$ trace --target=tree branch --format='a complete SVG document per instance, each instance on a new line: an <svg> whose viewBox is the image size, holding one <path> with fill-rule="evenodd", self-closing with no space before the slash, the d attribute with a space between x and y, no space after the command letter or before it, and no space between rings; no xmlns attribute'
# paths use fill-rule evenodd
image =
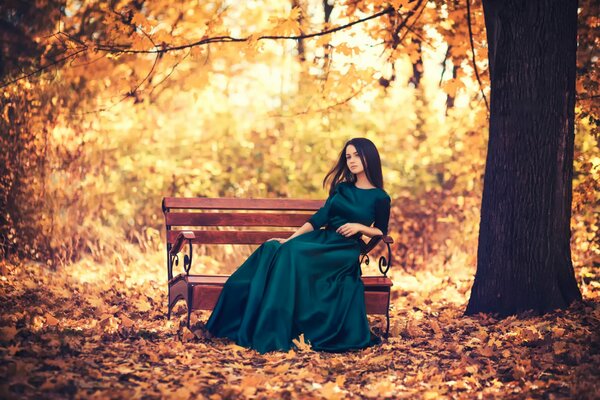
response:
<svg viewBox="0 0 600 400"><path fill-rule="evenodd" d="M470 0L466 0L467 8L467 16L469 36L470 44L472 52L472 61L475 74L480 87L480 90L484 100L488 112L490 111L488 102L486 97L483 91L483 86L479 74L475 59L474 47L474 43L472 31L471 16L470 4Z"/></svg>
<svg viewBox="0 0 600 400"><path fill-rule="evenodd" d="M144 54L163 53L180 50L213 43L221 42L225 43L234 42L245 42L254 39L250 36L241 39L229 36L217 36L202 39L185 45L176 46L160 45L151 50L132 50L125 45L117 46L100 43L93 45L85 45L79 50L65 57L43 65L30 73L21 75L14 79L4 82L0 82L0 89L12 84L40 73L49 68L76 56L81 53L88 50L101 51L116 54ZM316 37L325 35L340 31L356 25L395 11L393 7L388 8L369 16L337 27L314 33L289 36L271 35L267 35L261 36L255 39L256 41L263 40L296 40ZM77 40L78 44L83 44ZM75 41L71 36L70 39Z"/></svg>
<svg viewBox="0 0 600 400"><path fill-rule="evenodd" d="M159 49L147 50L132 50L125 47L119 47L101 44L96 44L95 50L126 54L139 54L164 53L170 51L175 51L193 47L212 43L223 42L227 43L232 42L245 42L251 40L252 36L241 38L237 38L229 36L217 36L215 37L205 38L192 43L178 46L163 46ZM370 16L333 28L323 31L314 33L288 36L276 35L269 35L259 36L255 41L264 40L295 40L311 38L325 35L336 32L384 15L394 11L394 7L389 7L381 11Z"/></svg>
<svg viewBox="0 0 600 400"><path fill-rule="evenodd" d="M5 82L0 82L0 88L3 88L15 83L20 80L25 79L38 74L47 69L51 67L59 64L75 57L79 54L85 52L89 48L84 47L64 57L57 59L42 66L29 73L20 76L12 80Z"/></svg>

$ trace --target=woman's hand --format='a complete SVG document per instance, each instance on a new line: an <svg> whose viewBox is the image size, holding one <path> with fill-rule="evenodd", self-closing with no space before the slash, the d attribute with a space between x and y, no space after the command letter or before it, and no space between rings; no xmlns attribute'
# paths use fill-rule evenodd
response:
<svg viewBox="0 0 600 400"><path fill-rule="evenodd" d="M287 239L281 238L272 238L267 240L268 241L279 241L280 243L284 243L288 240Z"/></svg>
<svg viewBox="0 0 600 400"><path fill-rule="evenodd" d="M361 232L363 225L358 223L346 223L337 228L336 231L346 237L349 237Z"/></svg>

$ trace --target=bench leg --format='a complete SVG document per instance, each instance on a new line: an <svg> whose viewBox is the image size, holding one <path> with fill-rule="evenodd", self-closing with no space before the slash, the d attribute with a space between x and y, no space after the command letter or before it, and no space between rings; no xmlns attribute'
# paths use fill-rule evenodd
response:
<svg viewBox="0 0 600 400"><path fill-rule="evenodd" d="M193 286L189 285L188 286L188 293L186 301L187 305L187 326L189 330L190 328L190 324L192 308L193 300Z"/></svg>
<svg viewBox="0 0 600 400"><path fill-rule="evenodd" d="M187 308L187 327L190 328L191 314L191 307L189 303L190 302L186 302ZM173 304L169 304L168 309L167 316L168 320L170 320L171 314L172 309L176 303L175 301Z"/></svg>
<svg viewBox="0 0 600 400"><path fill-rule="evenodd" d="M387 319L386 327L385 339L389 338L389 333L390 321L389 310L386 314L386 321Z"/></svg>
<svg viewBox="0 0 600 400"><path fill-rule="evenodd" d="M390 318L389 312L391 295L391 291L392 290L388 291L388 303L386 311L386 329L385 338L388 339L389 337Z"/></svg>
<svg viewBox="0 0 600 400"><path fill-rule="evenodd" d="M171 315L172 311L179 300L180 300L184 297L178 296L172 301L171 302L169 297L168 302L168 307L167 318L170 320Z"/></svg>
<svg viewBox="0 0 600 400"><path fill-rule="evenodd" d="M171 293L170 295L171 289L169 284L168 291L167 305L168 305L167 319L170 320L171 314L171 305L170 301Z"/></svg>
<svg viewBox="0 0 600 400"><path fill-rule="evenodd" d="M172 312L175 306L181 299L186 299L182 296L178 296L172 301L171 302L169 298L168 304L167 319L170 320ZM187 302L186 300L186 304L188 304Z"/></svg>

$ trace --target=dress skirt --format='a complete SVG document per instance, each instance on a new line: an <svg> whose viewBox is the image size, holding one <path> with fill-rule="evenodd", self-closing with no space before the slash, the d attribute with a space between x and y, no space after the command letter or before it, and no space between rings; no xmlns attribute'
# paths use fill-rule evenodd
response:
<svg viewBox="0 0 600 400"><path fill-rule="evenodd" d="M239 345L257 350L261 354L274 350L285 351L295 347L292 340L302 334L313 350L339 352L363 348L380 343L380 338L371 335L364 300L364 287L360 275L360 243L354 238L348 238L330 229L317 229L295 237L283 243L273 240L262 243L227 280L205 327L213 336L229 338Z"/></svg>

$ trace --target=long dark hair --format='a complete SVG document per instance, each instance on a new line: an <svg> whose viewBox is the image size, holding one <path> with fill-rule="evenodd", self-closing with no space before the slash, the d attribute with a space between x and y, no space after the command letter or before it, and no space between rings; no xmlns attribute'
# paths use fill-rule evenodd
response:
<svg viewBox="0 0 600 400"><path fill-rule="evenodd" d="M365 171L366 176L373 185L381 189L384 189L383 177L380 156L375 144L370 140L366 138L354 138L347 141L339 155L338 161L325 177L323 181L323 187L327 187L327 181L330 181L329 195L333 194L337 185L342 182L356 182L356 177L348 168L346 160L346 149L348 145L353 145L356 149L360 158Z"/></svg>

